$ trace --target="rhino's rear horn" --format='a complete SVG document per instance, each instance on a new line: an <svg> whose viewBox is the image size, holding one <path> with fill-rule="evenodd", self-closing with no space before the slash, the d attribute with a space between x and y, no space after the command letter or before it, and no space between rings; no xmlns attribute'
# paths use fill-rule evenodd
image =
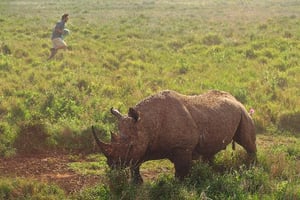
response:
<svg viewBox="0 0 300 200"><path fill-rule="evenodd" d="M134 119L136 120L134 121L138 121L139 119L139 115L138 111L137 111L133 108L130 107L129 109L128 116L133 118Z"/></svg>
<svg viewBox="0 0 300 200"><path fill-rule="evenodd" d="M110 131L111 137L111 141L114 142L118 140L118 137L115 133L111 132Z"/></svg>
<svg viewBox="0 0 300 200"><path fill-rule="evenodd" d="M115 110L112 106L111 111L111 113L115 116L118 118L116 119L120 119L124 116L116 109Z"/></svg>

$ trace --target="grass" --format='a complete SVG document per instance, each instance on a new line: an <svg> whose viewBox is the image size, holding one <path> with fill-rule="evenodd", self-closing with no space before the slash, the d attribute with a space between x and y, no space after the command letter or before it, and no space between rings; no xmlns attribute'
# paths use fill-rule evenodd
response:
<svg viewBox="0 0 300 200"><path fill-rule="evenodd" d="M65 194L63 190L58 187L57 186L38 182L33 180L27 180L19 178L15 179L11 179L7 178L5 179L1 178L0 183L0 199L3 200L8 200L19 199L17 200L26 199L31 199L50 200L66 199Z"/></svg>
<svg viewBox="0 0 300 200"><path fill-rule="evenodd" d="M90 154L83 160L81 155L75 155L68 157L72 162L68 167L78 173L86 176L91 175L98 175L103 177L103 181L93 186L87 187L75 193L67 195L58 187L54 185L50 185L33 180L0 178L0 199L68 199L72 200L85 199L181 199L199 199L203 198L222 199L299 199L300 195L299 191L300 187L299 177L300 173L300 144L298 138L292 137L258 135L258 159L256 164L248 167L243 164L245 161L245 153L239 145L234 153L229 147L226 151L220 152L217 156L214 164L210 165L199 162L194 163L190 176L186 178L182 183L173 178L174 170L172 165L168 160L158 161L149 161L142 165L142 172L145 182L142 186L131 185L129 169L121 170L109 170L106 165L104 156L97 154Z"/></svg>
<svg viewBox="0 0 300 200"><path fill-rule="evenodd" d="M192 0L188 3L163 1L125 2L111 1L107 2L91 1L84 3L78 0L74 3L70 1L56 3L46 3L39 1L5 1L1 3L2 14L1 18L0 71L2 82L0 93L1 128L3 135L0 139L5 145L0 148L1 155L10 155L20 148L13 140L24 135L23 127L41 126L46 135L48 145L66 149L91 151L90 145L91 138L87 135L91 125L96 124L104 133L115 129L113 119L109 113L110 106L118 108L123 112L147 96L164 89L172 89L187 94L198 94L211 89L225 90L231 93L249 109L254 108L256 112L254 118L259 132L289 132L298 136L299 130L299 78L299 32L296 2L271 4L267 1L239 2L230 1L198 2ZM70 20L67 25L72 33L65 39L69 45L69 52L59 52L54 61L46 62L51 45L50 36L52 28L60 13L70 11Z"/></svg>
<svg viewBox="0 0 300 200"><path fill-rule="evenodd" d="M70 156L73 158L69 158L74 161L69 164L69 168L75 171L76 173L84 175L90 175L88 174L97 175L103 175L105 171L106 167L105 168L106 162L106 158L103 156L92 154L86 157L89 162L83 162L79 159L74 159L74 156Z"/></svg>
<svg viewBox="0 0 300 200"><path fill-rule="evenodd" d="M142 172L147 175L146 170L156 171L154 169L166 168L168 170L159 173L155 172L156 176L155 179L149 179L141 186L131 185L129 181L130 176L128 170L119 171L113 170L109 171L105 174L106 178L104 182L80 192L79 198L77 193L75 197L81 199L91 199L99 197L103 199L187 199L201 199L205 198L218 199L300 199L299 186L299 163L299 142L298 138L277 136L258 136L259 150L258 159L256 164L249 167L243 165L245 158L244 154L240 147L234 152L228 149L219 153L214 164L210 165L203 163L195 162L190 176L183 182L179 182L173 178L173 169L169 162L152 161L144 163Z"/></svg>
<svg viewBox="0 0 300 200"><path fill-rule="evenodd" d="M240 152L231 159L231 153L220 154L216 161L216 169L195 167L206 180L196 187L197 181L193 179L185 184L178 183L167 175L138 189L126 186L125 192L112 197L110 188L105 185L90 188L77 195L83 199L94 199L100 195L104 198L131 198L133 194L137 200L145 195L148 199L163 197L171 199L173 192L183 199L196 199L208 197L216 199L299 199L299 137L300 90L299 79L300 75L299 60L300 39L299 16L300 7L298 0L228 1L206 1L132 0L128 1L110 0L72 1L68 0L55 2L32 0L1 0L0 5L0 76L1 80L0 93L0 156L9 157L17 153L26 153L57 149L74 152L89 153L94 152L95 148L90 130L92 124L102 131L102 139L110 139L108 132L116 129L115 120L108 111L112 106L126 113L128 108L148 96L163 89L171 89L186 94L198 94L211 89L225 90L231 93L249 109L253 108L255 112L253 118L262 143L258 145L259 149L259 165L249 169L239 168L243 159ZM54 24L64 12L70 13L70 21L66 24L71 33L66 39L70 50L59 52L54 60L46 61L51 49L50 35ZM89 164L75 162L69 167L83 174L102 173L103 160L92 158ZM159 173L171 170L169 162L156 170L158 163L145 163L145 173L149 168ZM221 185L229 186L216 193L212 189ZM263 148L266 140L271 140L272 147ZM212 170L213 178L202 173ZM11 184L6 179L4 185Z"/></svg>

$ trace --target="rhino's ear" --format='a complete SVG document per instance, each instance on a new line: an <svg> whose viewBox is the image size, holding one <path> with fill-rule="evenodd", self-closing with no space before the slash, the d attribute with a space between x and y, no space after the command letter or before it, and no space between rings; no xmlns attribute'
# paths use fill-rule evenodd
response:
<svg viewBox="0 0 300 200"><path fill-rule="evenodd" d="M131 117L136 121L140 120L139 119L139 115L138 111L137 111L133 108L130 107L128 112L128 116Z"/></svg>

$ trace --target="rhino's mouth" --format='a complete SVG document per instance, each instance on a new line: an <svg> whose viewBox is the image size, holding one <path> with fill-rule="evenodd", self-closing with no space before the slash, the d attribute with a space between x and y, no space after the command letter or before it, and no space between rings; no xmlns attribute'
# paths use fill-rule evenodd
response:
<svg viewBox="0 0 300 200"><path fill-rule="evenodd" d="M137 166L138 163L140 162L136 161L135 161L130 157L133 146L133 144L129 144L128 143L127 148L125 148L123 152L125 152L124 156L119 156L114 158L110 157L106 158L108 159L107 162L110 167L110 168L119 169L123 169L127 167L132 167Z"/></svg>
<svg viewBox="0 0 300 200"><path fill-rule="evenodd" d="M114 161L108 160L108 164L111 169L126 169L124 168L135 166L135 164L132 160L128 161L124 161L120 159L118 159Z"/></svg>

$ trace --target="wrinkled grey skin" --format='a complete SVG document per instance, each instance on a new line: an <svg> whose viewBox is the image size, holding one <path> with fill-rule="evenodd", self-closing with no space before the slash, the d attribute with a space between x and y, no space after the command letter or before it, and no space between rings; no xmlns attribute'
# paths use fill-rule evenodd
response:
<svg viewBox="0 0 300 200"><path fill-rule="evenodd" d="M112 114L116 116L118 120L118 128L119 134L111 134L111 141L108 145L98 139L95 132L93 131L96 141L102 151L107 158L108 165L111 167L121 166L122 167L130 166L132 173L134 182L138 183L143 181L139 169L142 163L149 160L168 159L174 164L175 170L175 176L182 180L188 174L193 160L197 159L201 156L207 160L212 160L215 154L224 149L233 141L241 145L247 152L249 156L255 157L256 151L256 137L254 124L250 116L242 104L236 100L233 96L228 93L219 91L211 91L202 95L190 96L183 95L173 91L163 91L145 99L129 110L128 115L122 115L117 109L111 109Z"/></svg>

